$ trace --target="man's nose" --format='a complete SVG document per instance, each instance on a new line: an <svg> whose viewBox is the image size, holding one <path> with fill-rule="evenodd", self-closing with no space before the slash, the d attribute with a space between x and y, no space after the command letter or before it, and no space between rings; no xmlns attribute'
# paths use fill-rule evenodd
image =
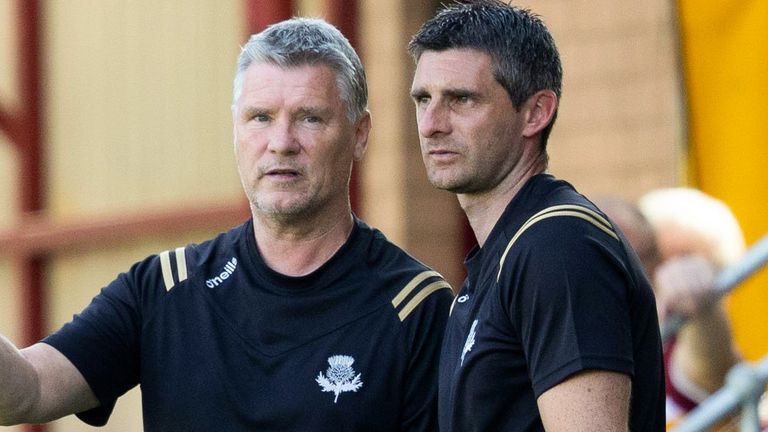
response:
<svg viewBox="0 0 768 432"><path fill-rule="evenodd" d="M297 138L293 125L288 121L278 121L274 126L270 135L267 148L271 153L286 154L294 154L300 152L300 144Z"/></svg>
<svg viewBox="0 0 768 432"><path fill-rule="evenodd" d="M448 110L439 103L435 101L432 101L425 106L418 112L417 119L419 133L425 137L430 137L442 133L450 133L451 129Z"/></svg>

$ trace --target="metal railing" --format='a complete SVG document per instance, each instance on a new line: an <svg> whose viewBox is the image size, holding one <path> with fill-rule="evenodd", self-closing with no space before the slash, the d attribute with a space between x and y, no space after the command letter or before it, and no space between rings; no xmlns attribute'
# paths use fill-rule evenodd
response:
<svg viewBox="0 0 768 432"><path fill-rule="evenodd" d="M724 386L700 404L684 418L683 422L671 431L676 432L698 432L705 431L721 422L741 407L740 432L760 432L761 428L758 412L758 405L768 383L768 355L759 362L753 365L746 362L739 363L728 372ZM715 282L715 290L720 298L768 262L768 234L747 251L742 260L719 273ZM662 329L662 340L666 340L675 335L686 321L680 316L673 316Z"/></svg>
<svg viewBox="0 0 768 432"><path fill-rule="evenodd" d="M714 290L718 299L728 293L745 279L757 271L768 262L768 234L763 237L747 251L740 261L722 270L716 277ZM681 315L672 315L665 322L661 330L662 342L665 342L677 333L686 321L685 317Z"/></svg>
<svg viewBox="0 0 768 432"><path fill-rule="evenodd" d="M681 424L671 432L698 432L705 431L719 423L734 412L741 405L740 432L759 432L761 428L758 412L758 404L768 382L768 355L759 362L753 366L745 362L735 365L728 373L725 385L700 404L686 416Z"/></svg>

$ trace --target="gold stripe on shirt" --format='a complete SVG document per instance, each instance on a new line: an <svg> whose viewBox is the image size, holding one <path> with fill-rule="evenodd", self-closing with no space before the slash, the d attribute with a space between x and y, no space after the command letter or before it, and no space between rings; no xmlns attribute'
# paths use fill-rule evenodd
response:
<svg viewBox="0 0 768 432"><path fill-rule="evenodd" d="M425 280L430 277L442 277L438 272L429 270L422 272L416 276L398 293L392 301L393 307L397 308L400 304L419 284Z"/></svg>
<svg viewBox="0 0 768 432"><path fill-rule="evenodd" d="M457 302L458 296L455 296L451 304L449 311L449 316L451 315L454 308Z"/></svg>
<svg viewBox="0 0 768 432"><path fill-rule="evenodd" d="M618 241L618 235L613 231L609 222L604 218L595 212L582 206L570 205L561 205L549 207L539 212L527 220L515 234L508 244L499 262L499 270L497 276L497 283L500 277L505 259L512 246L521 235L536 222L553 217L566 216L576 217L584 220L592 224Z"/></svg>
<svg viewBox="0 0 768 432"><path fill-rule="evenodd" d="M185 255L185 247L180 247L175 249L175 254L177 267L178 277L179 283L187 279L187 267Z"/></svg>
<svg viewBox="0 0 768 432"><path fill-rule="evenodd" d="M170 289L175 285L173 278L170 259L170 251L164 251L158 256L160 257L162 273L166 291L170 291Z"/></svg>
<svg viewBox="0 0 768 432"><path fill-rule="evenodd" d="M431 294L441 289L451 289L451 286L445 280L440 280L431 283L426 286L413 297L398 314L401 321L404 321L409 314L426 298Z"/></svg>

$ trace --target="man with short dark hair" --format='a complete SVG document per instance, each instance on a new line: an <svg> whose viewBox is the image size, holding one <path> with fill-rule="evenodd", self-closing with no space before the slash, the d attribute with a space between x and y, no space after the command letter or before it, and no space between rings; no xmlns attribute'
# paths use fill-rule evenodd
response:
<svg viewBox="0 0 768 432"><path fill-rule="evenodd" d="M561 69L557 47L543 22L530 12L489 0L452 4L424 25L408 45L417 62L411 92L415 105L423 159L430 182L438 188L455 192L479 243L466 259L468 276L452 308L443 345L440 368L439 422L441 431L662 431L664 427L664 386L661 346L653 294L636 256L598 208L567 183L546 173L548 158L545 146L556 115L561 89Z"/></svg>

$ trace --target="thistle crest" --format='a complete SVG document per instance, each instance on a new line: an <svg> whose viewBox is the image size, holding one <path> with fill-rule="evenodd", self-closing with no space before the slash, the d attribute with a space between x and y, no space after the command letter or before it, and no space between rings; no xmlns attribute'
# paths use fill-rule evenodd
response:
<svg viewBox="0 0 768 432"><path fill-rule="evenodd" d="M352 365L354 362L354 357L343 355L336 355L328 358L329 367L326 371L325 375L321 372L317 375L316 382L321 386L322 392L333 392L335 395L334 403L336 403L340 393L350 391L355 392L362 387L361 374L356 375Z"/></svg>
<svg viewBox="0 0 768 432"><path fill-rule="evenodd" d="M466 354L471 351L475 344L476 332L476 328L479 320L474 320L467 338L464 345L461 356L461 363L462 367Z"/></svg>

